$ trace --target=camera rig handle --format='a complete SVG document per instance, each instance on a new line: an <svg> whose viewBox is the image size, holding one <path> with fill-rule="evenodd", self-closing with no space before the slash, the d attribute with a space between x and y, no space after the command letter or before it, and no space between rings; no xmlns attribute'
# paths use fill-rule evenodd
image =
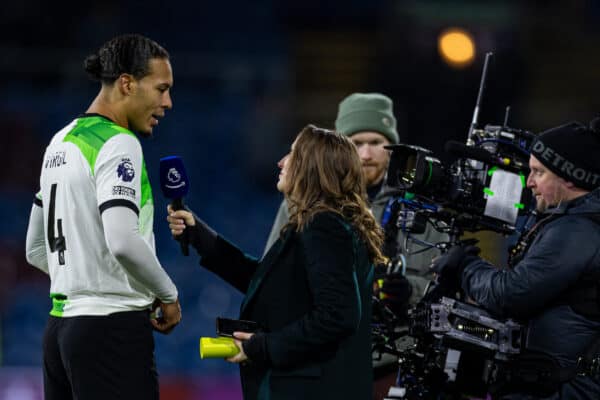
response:
<svg viewBox="0 0 600 400"><path fill-rule="evenodd" d="M477 128L478 122L479 113L484 92L485 88L485 84L487 79L487 73L489 62L494 53L490 52L486 52L485 58L481 80L475 107L467 139L467 145L473 145L472 135L474 130Z"/></svg>

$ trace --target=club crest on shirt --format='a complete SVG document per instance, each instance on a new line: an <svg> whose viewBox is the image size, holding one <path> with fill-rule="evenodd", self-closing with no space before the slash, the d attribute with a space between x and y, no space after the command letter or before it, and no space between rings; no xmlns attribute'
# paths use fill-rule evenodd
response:
<svg viewBox="0 0 600 400"><path fill-rule="evenodd" d="M117 173L118 177L122 179L125 182L131 182L135 176L135 171L132 163L129 158L122 158L119 164L117 169Z"/></svg>

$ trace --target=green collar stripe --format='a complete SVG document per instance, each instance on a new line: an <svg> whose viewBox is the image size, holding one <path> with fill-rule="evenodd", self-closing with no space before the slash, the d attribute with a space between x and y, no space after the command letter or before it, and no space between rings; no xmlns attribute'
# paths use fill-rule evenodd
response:
<svg viewBox="0 0 600 400"><path fill-rule="evenodd" d="M135 135L130 131L113 123L105 118L97 116L91 117L83 117L78 119L74 128L65 136L64 141L73 143L78 147L88 162L92 175L93 175L97 156L104 143L117 134L127 134L135 137Z"/></svg>
<svg viewBox="0 0 600 400"><path fill-rule="evenodd" d="M120 126L105 118L98 116L90 116L78 118L74 128L65 136L64 141L73 143L78 147L84 157L88 162L91 174L94 176L95 164L98 154L105 143L113 137L119 134L126 134L137 138L134 133ZM142 159L141 192L141 200L140 209L147 204L153 204L153 198L151 188L146 169L145 161Z"/></svg>

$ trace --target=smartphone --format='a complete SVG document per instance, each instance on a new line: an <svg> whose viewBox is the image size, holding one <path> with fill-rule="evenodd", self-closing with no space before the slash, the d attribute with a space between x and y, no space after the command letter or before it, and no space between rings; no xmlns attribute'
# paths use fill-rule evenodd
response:
<svg viewBox="0 0 600 400"><path fill-rule="evenodd" d="M257 332L258 328L258 324L253 321L232 319L217 317L216 322L216 331L218 336L233 337L233 332L240 332L253 333Z"/></svg>

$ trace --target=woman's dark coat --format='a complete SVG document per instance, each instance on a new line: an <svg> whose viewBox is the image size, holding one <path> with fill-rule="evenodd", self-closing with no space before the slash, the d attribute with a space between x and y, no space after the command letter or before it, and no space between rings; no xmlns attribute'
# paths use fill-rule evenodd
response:
<svg viewBox="0 0 600 400"><path fill-rule="evenodd" d="M327 399L372 399L371 341L370 324L373 268L368 258L367 248L350 224L333 212L317 213L302 232L286 231L259 263L219 236L214 250L202 258L203 265L246 294L241 307L240 319L256 321L265 333L254 338L260 341L258 353L246 351L251 361L240 366L243 392L245 400L262 399L308 400Z"/></svg>

